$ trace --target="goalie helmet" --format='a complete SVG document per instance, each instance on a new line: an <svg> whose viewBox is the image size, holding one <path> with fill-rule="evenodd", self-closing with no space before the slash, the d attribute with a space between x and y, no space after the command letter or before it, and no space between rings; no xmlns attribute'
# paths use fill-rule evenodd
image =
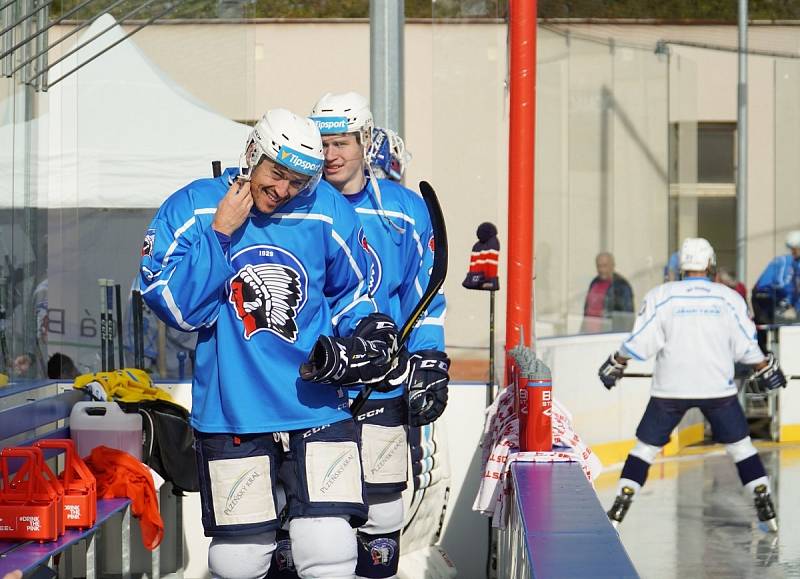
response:
<svg viewBox="0 0 800 579"><path fill-rule="evenodd" d="M356 133L359 138L365 161L368 157L368 152L371 141L373 126L373 117L366 98L356 92L349 92L339 94L327 93L317 102L312 111L311 116L322 135Z"/></svg>
<svg viewBox="0 0 800 579"><path fill-rule="evenodd" d="M248 169L252 171L265 156L280 165L297 173L310 177L309 184L299 193L304 194L315 189L322 175L324 160L321 137L315 123L310 119L298 116L285 109L273 109L266 112L253 128L248 138L244 155L244 160Z"/></svg>
<svg viewBox="0 0 800 579"><path fill-rule="evenodd" d="M393 130L375 127L372 132L372 138L367 158L368 162L375 172L378 178L388 178L398 182L402 180L407 163L411 161L411 154L405 150L404 141Z"/></svg>
<svg viewBox="0 0 800 579"><path fill-rule="evenodd" d="M714 250L708 241L703 238L686 238L683 242L680 252L680 267L681 271L705 271L716 266L716 259Z"/></svg>

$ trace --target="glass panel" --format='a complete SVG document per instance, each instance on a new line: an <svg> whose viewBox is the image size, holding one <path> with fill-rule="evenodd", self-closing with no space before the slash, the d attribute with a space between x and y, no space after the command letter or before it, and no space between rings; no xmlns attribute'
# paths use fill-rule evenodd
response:
<svg viewBox="0 0 800 579"><path fill-rule="evenodd" d="M536 179L536 304L540 335L587 332L623 331L631 328L638 299L661 278L667 239L667 60L662 56L635 46L618 45L570 31L568 27L548 27L540 31Z"/></svg>
<svg viewBox="0 0 800 579"><path fill-rule="evenodd" d="M211 159L235 166L248 126L268 108L284 106L305 114L324 91L355 90L369 95L369 26L365 20L287 21L246 20L271 16L279 2L208 1L181 3L170 19L148 26L93 61L97 46L68 53L100 30L110 28L98 41L104 49L164 8L164 2L148 5L119 29L105 16L55 45L101 9L91 4L49 31L49 91L36 92L22 81L37 68L0 78L0 244L9 360L32 358L24 376L44 376L47 359L57 352L69 355L80 372L99 369L99 278L114 279L126 297L135 272L144 230L161 200L187 182L209 174ZM538 336L627 329L644 293L663 278L668 260L685 236L705 235L716 245L721 267L732 269L735 262L731 220L735 212L735 82L729 73L736 53L653 42L652 29L552 22L540 26L538 44L535 304ZM496 0L408 2L406 9L427 20L408 20L405 29L405 142L414 156L405 176L407 186L429 179L440 193L451 231L451 273L447 282L449 342L466 350L486 348L489 319L488 294L465 291L460 284L479 223L495 222L506 251L507 195L507 4ZM774 255L785 254L785 234L800 227L797 184L799 71L796 58L753 57L750 238L748 286ZM367 16L368 2L282 3L286 18ZM162 344L178 340L159 360L159 333L154 320L148 340L152 369L175 377L185 335L161 334ZM595 283L598 255L630 284L632 300ZM564 3L540 4L540 16L575 16ZM117 19L144 3L125 2L112 11ZM57 17L79 3L65 1L52 9ZM504 287L498 295L497 325L502 327ZM325 65L321 56L335 51L340 66ZM16 65L32 54L29 46L14 56ZM763 89L765 77L774 82L774 95ZM500 281L505 284L505 257L501 259ZM709 69L728 71L711 78ZM709 40L722 44L723 32Z"/></svg>
<svg viewBox="0 0 800 579"><path fill-rule="evenodd" d="M507 93L506 86L507 30L504 20L480 17L503 16L493 6L494 2L433 2L431 23L407 23L405 35L406 57L406 143L414 156L406 175L406 186L416 190L419 180L429 180L435 188L442 204L448 227L450 267L445 287L447 297L447 342L455 357L485 358L485 354L476 355L476 350L487 347L490 328L490 296L488 291L469 291L460 286L469 266L470 250L477 241L476 230L480 223L492 221L498 228L502 254L507 248ZM501 349L504 339L502 315L498 309L496 341ZM488 378L488 364L481 360L474 377L479 380ZM501 270L498 308L505 293L505 273Z"/></svg>
<svg viewBox="0 0 800 579"><path fill-rule="evenodd" d="M256 49L255 35L248 26L206 26L202 20L218 17L216 1L179 4L122 3L108 15L98 16L105 6L90 4L49 30L49 90L37 92L24 82L39 68L22 68L10 79L0 77L0 252L0 300L7 305L6 339L13 378L37 378L47 376L47 361L56 353L68 356L74 366L63 371L64 375L100 370L100 279L110 279L121 286L123 320L129 318L128 295L137 269L143 234L157 207L172 192L196 178L211 175L210 161L220 158L226 166L236 166L249 126L229 119L251 120L261 116L254 105L255 68L265 53ZM193 348L193 336L169 330L160 332L155 318L145 316L149 331L145 337L147 364L156 375L178 377L178 353ZM127 41L122 38L165 10L166 5L180 7L169 15L196 21L170 20L146 26ZM29 42L12 55L14 67L29 57L36 48ZM50 15L56 18L77 6L77 2L63 2ZM14 32L16 42L26 39L35 29L18 27ZM208 83L209 70L232 79L225 82ZM127 347L132 343L128 323L122 334ZM120 25L116 20L127 16L140 19ZM121 337L115 330L115 355ZM129 347L125 363L133 364ZM23 2L15 2L11 9L20 10ZM252 11L253 3L237 3ZM188 362L183 370L188 376L192 367Z"/></svg>
<svg viewBox="0 0 800 579"><path fill-rule="evenodd" d="M800 166L797 161L800 156L800 115L797 104L800 100L800 62L796 59L774 59L774 114L775 118L774 151L775 192L774 197L774 223L767 222L757 232L752 245L758 245L761 254L749 255L749 264L758 289L757 296L754 292L753 305L757 320L761 322L796 323L800 300L800 249L790 249L787 245L791 237L800 236L800 198L797 187L800 177ZM769 208L752 210L769 215Z"/></svg>

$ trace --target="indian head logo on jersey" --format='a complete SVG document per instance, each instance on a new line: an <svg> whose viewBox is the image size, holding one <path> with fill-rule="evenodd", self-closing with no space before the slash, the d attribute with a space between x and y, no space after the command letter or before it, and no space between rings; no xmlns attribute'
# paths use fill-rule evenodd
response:
<svg viewBox="0 0 800 579"><path fill-rule="evenodd" d="M291 343L295 342L298 330L295 318L306 302L308 277L306 272L299 260L286 250L271 245L255 245L240 251L232 257L232 265L238 271L230 281L229 301L235 309L237 316L243 323L243 335L248 340L255 334L261 331L269 331Z"/></svg>
<svg viewBox="0 0 800 579"><path fill-rule="evenodd" d="M141 257L152 256L155 238L156 229L148 229L145 234L143 245L141 251Z"/></svg>
<svg viewBox="0 0 800 579"><path fill-rule="evenodd" d="M382 281L382 263L378 255L373 246L371 246L368 242L362 227L358 233L358 240L360 245L369 254L371 263L368 282L368 293L373 296Z"/></svg>

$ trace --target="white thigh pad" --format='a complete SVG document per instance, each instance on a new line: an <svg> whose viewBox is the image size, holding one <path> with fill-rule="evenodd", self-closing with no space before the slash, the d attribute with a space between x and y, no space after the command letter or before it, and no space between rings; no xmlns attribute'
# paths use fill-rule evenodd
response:
<svg viewBox="0 0 800 579"><path fill-rule="evenodd" d="M354 578L357 559L357 544L355 530L351 528L347 517L300 517L290 520L289 527L293 559L298 575L302 578L327 579Z"/></svg>
<svg viewBox="0 0 800 579"><path fill-rule="evenodd" d="M211 485L211 492L214 512L217 525L236 525L266 522L276 519L276 514L272 490L271 467L268 456L254 456L241 458L214 460L208 462Z"/></svg>
<svg viewBox="0 0 800 579"><path fill-rule="evenodd" d="M350 441L341 442L311 442L306 445L306 474L310 502L341 502L362 503L361 463L357 443Z"/></svg>
<svg viewBox="0 0 800 579"><path fill-rule="evenodd" d="M276 532L270 532L238 537L213 537L208 552L208 564L213 578L238 579L260 579L264 577L268 570L272 554L276 546Z"/></svg>
<svg viewBox="0 0 800 579"><path fill-rule="evenodd" d="M368 521L358 530L370 535L383 535L397 531L402 528L404 519L404 505L402 495L400 492L391 494L368 496L369 509L368 514Z"/></svg>
<svg viewBox="0 0 800 579"><path fill-rule="evenodd" d="M390 427L365 423L362 427L362 458L365 482L372 483L402 483L407 481L407 438L403 425Z"/></svg>

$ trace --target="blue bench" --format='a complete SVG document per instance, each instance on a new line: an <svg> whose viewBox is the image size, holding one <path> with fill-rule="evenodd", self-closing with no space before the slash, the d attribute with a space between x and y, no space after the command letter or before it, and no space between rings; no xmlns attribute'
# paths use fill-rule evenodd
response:
<svg viewBox="0 0 800 579"><path fill-rule="evenodd" d="M511 472L514 496L509 498L509 525L500 538L505 560L498 561L500 577L530 577L536 579L573 579L591 577L596 578L623 579L639 577L615 530L611 525L594 491L577 463L530 463L516 462L511 465Z"/></svg>
<svg viewBox="0 0 800 579"><path fill-rule="evenodd" d="M85 543L86 565L86 579L99 578L96 545L97 530L116 517L121 518L120 547L120 569L123 579L131 578L130 559L130 503L129 499L110 499L98 499L96 524L88 530L69 530L56 541L42 543L35 541L0 541L0 576L15 569L20 569L27 574L44 566L52 567L56 556L61 555L60 566L64 575L72 577L72 547ZM51 382L24 383L0 388L0 447L31 445L38 440L57 438L69 438L68 420L73 404L85 399L83 392L71 389L71 385L61 385ZM155 550L151 562L151 577L159 578L159 552ZM47 451L44 455L49 459L56 459L59 451Z"/></svg>

